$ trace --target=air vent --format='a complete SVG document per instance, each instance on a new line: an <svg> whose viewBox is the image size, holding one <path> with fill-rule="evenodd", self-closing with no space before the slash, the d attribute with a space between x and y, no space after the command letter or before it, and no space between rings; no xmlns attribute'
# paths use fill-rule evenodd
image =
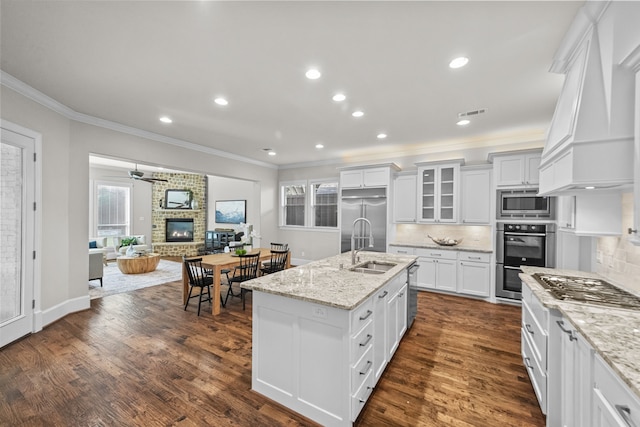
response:
<svg viewBox="0 0 640 427"><path fill-rule="evenodd" d="M481 109L458 113L458 118L469 117L470 117L486 113L488 109L485 108Z"/></svg>

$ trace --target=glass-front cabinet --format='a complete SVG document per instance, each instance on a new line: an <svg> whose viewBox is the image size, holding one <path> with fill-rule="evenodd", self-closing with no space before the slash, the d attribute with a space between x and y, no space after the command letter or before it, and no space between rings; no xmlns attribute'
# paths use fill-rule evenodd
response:
<svg viewBox="0 0 640 427"><path fill-rule="evenodd" d="M457 222L457 209L459 174L460 163L454 164L426 164L418 165L418 175L419 179L418 192L419 207L418 216L419 221L424 222L448 222L453 223Z"/></svg>

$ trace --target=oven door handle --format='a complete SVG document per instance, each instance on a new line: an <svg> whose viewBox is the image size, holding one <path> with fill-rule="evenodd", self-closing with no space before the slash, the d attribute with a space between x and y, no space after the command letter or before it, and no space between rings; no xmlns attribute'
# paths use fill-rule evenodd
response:
<svg viewBox="0 0 640 427"><path fill-rule="evenodd" d="M521 270L521 268L520 267L504 266L504 269L517 270Z"/></svg>
<svg viewBox="0 0 640 427"><path fill-rule="evenodd" d="M504 235L507 236L525 236L542 237L546 237L546 234L544 233L530 233L504 232Z"/></svg>

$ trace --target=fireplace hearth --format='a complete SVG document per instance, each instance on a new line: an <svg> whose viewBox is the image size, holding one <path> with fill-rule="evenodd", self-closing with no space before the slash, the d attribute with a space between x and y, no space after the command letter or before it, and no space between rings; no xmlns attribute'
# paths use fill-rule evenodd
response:
<svg viewBox="0 0 640 427"><path fill-rule="evenodd" d="M166 218L166 242L194 242L194 222L193 218Z"/></svg>

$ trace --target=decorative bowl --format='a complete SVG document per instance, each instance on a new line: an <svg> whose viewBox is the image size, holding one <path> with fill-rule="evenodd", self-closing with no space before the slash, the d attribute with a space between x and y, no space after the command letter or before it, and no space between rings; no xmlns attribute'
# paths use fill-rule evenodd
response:
<svg viewBox="0 0 640 427"><path fill-rule="evenodd" d="M444 246L453 246L457 245L462 242L462 238L457 239L450 237L442 237L444 238L435 237L428 235L429 238L434 242L439 245Z"/></svg>

